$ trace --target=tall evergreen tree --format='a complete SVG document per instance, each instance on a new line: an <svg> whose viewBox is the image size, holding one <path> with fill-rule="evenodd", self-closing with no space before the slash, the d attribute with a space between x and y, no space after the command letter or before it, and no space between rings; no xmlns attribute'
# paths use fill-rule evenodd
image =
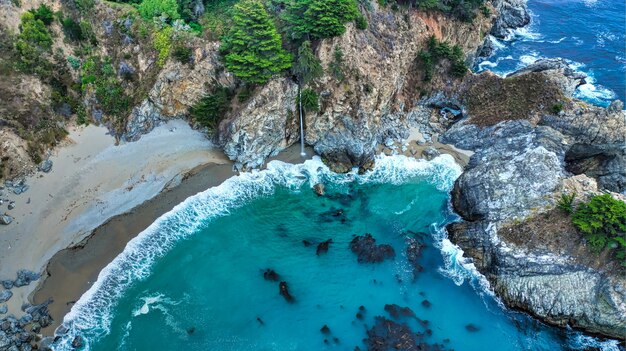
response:
<svg viewBox="0 0 626 351"><path fill-rule="evenodd" d="M226 68L236 76L247 82L255 84L264 84L275 74L291 66L291 55L282 49L281 37L260 0L243 0L234 7L233 16L233 24L227 35L222 39L221 50L224 55L224 61Z"/></svg>
<svg viewBox="0 0 626 351"><path fill-rule="evenodd" d="M298 50L297 60L296 61L293 68L294 72L298 77L300 83L307 84L311 81L322 76L323 74L323 69L320 61L315 55L312 50L310 41L304 41Z"/></svg>
<svg viewBox="0 0 626 351"><path fill-rule="evenodd" d="M345 28L344 24L357 18L359 14L355 0L292 0L289 4L284 18L287 24L288 29L292 38L298 40L306 37L307 35L313 38L328 38L341 35L345 32Z"/></svg>

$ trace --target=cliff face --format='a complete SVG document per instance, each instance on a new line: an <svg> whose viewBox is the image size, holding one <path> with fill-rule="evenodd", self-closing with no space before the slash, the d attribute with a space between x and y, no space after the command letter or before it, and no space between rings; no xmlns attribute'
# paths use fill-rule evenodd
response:
<svg viewBox="0 0 626 351"><path fill-rule="evenodd" d="M357 30L351 23L342 37L321 41L316 51L325 69L334 61L334 53L337 47L343 53L342 68L345 79L339 80L328 72L311 86L320 91L320 111L316 113L307 113L305 119L305 140L338 171L346 171L354 166L367 168L371 163L376 147L388 139L403 139L408 137L409 126L427 123L429 114L418 114L421 91L430 85L423 82L416 60L418 52L426 47L426 41L432 35L453 45L459 44L466 53L473 53L482 41L484 33L490 31L491 18L480 17L470 24L452 20L440 15L425 15L414 11L393 13L388 10L374 9L367 13L369 25L366 30ZM295 101L297 85L281 80L272 82L258 91L247 105L239 107L220 127L220 142L229 157L245 167L258 167L264 158L274 154L298 140L298 124L292 121L298 117Z"/></svg>

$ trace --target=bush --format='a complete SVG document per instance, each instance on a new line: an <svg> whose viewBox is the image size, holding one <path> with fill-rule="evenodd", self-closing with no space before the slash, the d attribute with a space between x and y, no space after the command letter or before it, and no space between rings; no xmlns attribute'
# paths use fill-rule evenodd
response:
<svg viewBox="0 0 626 351"><path fill-rule="evenodd" d="M335 46L333 56L333 60L329 64L328 68L331 74L336 80L341 81L345 78L343 71L343 51L339 46Z"/></svg>
<svg viewBox="0 0 626 351"><path fill-rule="evenodd" d="M572 219L573 224L582 232L586 235L587 240L593 249L599 252L609 244L614 248L618 248L623 249L624 237L626 234L626 203L615 199L610 194L602 194L604 195L595 196L587 203L581 203L575 213Z"/></svg>
<svg viewBox="0 0 626 351"><path fill-rule="evenodd" d="M192 118L203 126L213 130L217 127L224 115L228 110L229 104L231 97L230 91L224 87L217 87L214 92L201 98L195 105L190 108L189 113Z"/></svg>
<svg viewBox="0 0 626 351"><path fill-rule="evenodd" d="M161 67L164 65L171 52L172 44L171 38L173 30L172 27L167 26L162 29L158 31L154 34L153 43L153 48L158 51L157 65Z"/></svg>
<svg viewBox="0 0 626 351"><path fill-rule="evenodd" d="M572 214L574 211L573 202L576 196L576 193L573 193L569 195L565 194L562 194L561 197L558 202L557 206L562 210L568 214Z"/></svg>
<svg viewBox="0 0 626 351"><path fill-rule="evenodd" d="M359 14L355 20L356 28L360 30L364 30L367 29L368 25L368 23L365 17L361 14Z"/></svg>
<svg viewBox="0 0 626 351"><path fill-rule="evenodd" d="M193 52L191 48L184 46L176 46L173 51L173 56L180 62L184 64L190 63L191 59L192 53Z"/></svg>
<svg viewBox="0 0 626 351"><path fill-rule="evenodd" d="M73 41L81 41L85 39L84 37L79 23L73 20L73 19L69 17L62 20L62 27L66 37Z"/></svg>
<svg viewBox="0 0 626 351"><path fill-rule="evenodd" d="M427 40L427 51L422 50L418 55L418 58L422 63L424 70L424 80L429 81L432 79L435 65L439 63L442 59L446 59L450 60L450 69L449 74L455 77L462 77L467 73L468 69L464 59L464 54L460 46L456 45L451 47L449 43L438 41L434 35Z"/></svg>
<svg viewBox="0 0 626 351"><path fill-rule="evenodd" d="M45 25L49 25L53 22L54 18L54 14L50 8L46 4L42 4L35 10L31 10L36 20L41 20Z"/></svg>
<svg viewBox="0 0 626 351"><path fill-rule="evenodd" d="M45 59L45 55L50 52L52 44L52 38L44 23L40 20L36 19L34 14L30 12L26 12L21 16L20 32L15 43L15 48L19 56L18 68L26 72L32 73L36 73L43 76L47 76L49 72L50 66L49 62Z"/></svg>
<svg viewBox="0 0 626 351"><path fill-rule="evenodd" d="M165 15L171 20L175 20L180 18L178 11L178 5L176 0L143 0L138 8L139 12L143 18L150 20L154 17Z"/></svg>
<svg viewBox="0 0 626 351"><path fill-rule="evenodd" d="M551 108L551 112L556 115L557 115L563 110L564 106L562 103L555 103Z"/></svg>
<svg viewBox="0 0 626 351"><path fill-rule="evenodd" d="M93 56L85 60L81 74L81 82L82 90L85 91L89 88L93 88L96 97L101 108L106 114L117 117L121 119L128 111L130 107L131 99L126 93L118 80L112 65L108 59L103 61L98 57Z"/></svg>
<svg viewBox="0 0 626 351"><path fill-rule="evenodd" d="M308 88L301 91L301 96L296 100L297 104L302 103L302 108L306 111L311 112L315 112L319 111L319 101L318 103L319 98L318 94L313 90ZM301 97L301 102L300 100Z"/></svg>

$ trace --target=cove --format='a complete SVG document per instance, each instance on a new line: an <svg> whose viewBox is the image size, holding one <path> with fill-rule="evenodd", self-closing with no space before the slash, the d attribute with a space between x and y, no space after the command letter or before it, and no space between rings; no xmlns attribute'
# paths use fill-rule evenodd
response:
<svg viewBox="0 0 626 351"><path fill-rule="evenodd" d="M446 239L444 225L458 218L450 209L448 193L461 170L448 155L429 162L399 156L381 157L377 158L375 170L364 175L331 173L318 158L296 166L273 161L265 171L244 174L186 200L137 237L100 275L97 281L68 314L59 333L58 350L72 349L71 343L79 337L86 350L366 350L373 336L384 327L379 316L419 334L419 342L433 350L572 350L594 345L610 349L618 346L602 343L574 332L548 327L525 315L502 307L457 248ZM370 233L378 245L388 244L396 255L375 263L361 262L351 248L354 237ZM293 302L280 295L279 284L286 283ZM318 196L311 188L318 183L325 184L325 196ZM419 255L406 251L409 243L420 243ZM318 244L332 239L326 250L318 250ZM272 269L279 277L264 276L267 269Z"/></svg>

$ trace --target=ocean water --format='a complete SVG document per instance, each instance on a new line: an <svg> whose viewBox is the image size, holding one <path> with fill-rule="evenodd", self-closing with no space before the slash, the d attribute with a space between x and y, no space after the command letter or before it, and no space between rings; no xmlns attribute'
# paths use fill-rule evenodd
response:
<svg viewBox="0 0 626 351"><path fill-rule="evenodd" d="M71 350L70 345L77 335L83 339L85 350L341 350L367 349L363 340L379 315L392 319L385 307L389 303L410 308L416 316L402 319L414 332L425 333L424 342L443 344L447 350L582 350L589 346L598 346L605 350L617 350L616 341L600 341L573 331L564 331L544 325L523 314L505 309L489 291L488 285L462 255L462 251L447 241L444 226L457 218L450 209L448 192L461 171L450 156L443 155L430 162L398 156L379 156L375 170L364 175L331 173L317 158L296 166L273 161L267 170L238 176L185 201L137 237L100 275L97 282L78 302L64 320L65 333L56 344L56 350ZM389 244L395 249L395 258L378 263L359 263L349 246L353 236L369 233L381 244ZM417 239L424 247L418 262L424 271L416 273L406 254L407 238ZM289 303L279 293L279 282L264 280L263 271L270 267L287 283L295 302ZM316 244L332 238L328 252L316 255ZM326 183L326 196L319 197L311 189L318 182Z"/></svg>
<svg viewBox="0 0 626 351"><path fill-rule="evenodd" d="M528 0L527 4L531 13L531 24L526 27L513 31L506 40L497 41L497 49L493 55L478 62L476 69L480 71L488 69L498 74L504 75L526 66L541 58L564 58L570 63L571 67L588 75L587 84L580 86L576 93L577 97L597 105L606 106L615 98L626 102L626 18L626 2L622 0Z"/></svg>

